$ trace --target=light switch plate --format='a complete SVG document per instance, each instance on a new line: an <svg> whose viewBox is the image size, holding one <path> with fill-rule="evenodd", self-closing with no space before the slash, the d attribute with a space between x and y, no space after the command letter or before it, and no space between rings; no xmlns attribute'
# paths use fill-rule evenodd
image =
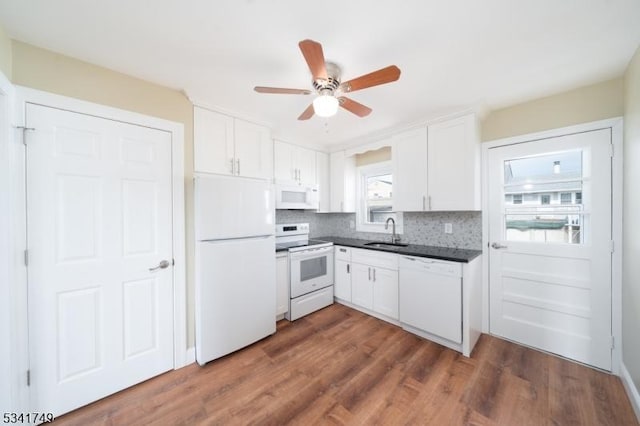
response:
<svg viewBox="0 0 640 426"><path fill-rule="evenodd" d="M445 223L444 226L444 232L447 234L452 234L452 224L450 223Z"/></svg>

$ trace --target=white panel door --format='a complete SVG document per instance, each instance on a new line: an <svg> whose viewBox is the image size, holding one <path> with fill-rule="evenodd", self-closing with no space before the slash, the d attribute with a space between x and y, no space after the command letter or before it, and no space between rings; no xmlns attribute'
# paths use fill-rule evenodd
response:
<svg viewBox="0 0 640 426"><path fill-rule="evenodd" d="M335 272L334 293L335 297L348 302L352 302L352 293L351 270L351 264L347 261L335 259Z"/></svg>
<svg viewBox="0 0 640 426"><path fill-rule="evenodd" d="M295 169L294 158L295 146L279 141L274 141L274 176L277 182L289 183L297 181L297 170Z"/></svg>
<svg viewBox="0 0 640 426"><path fill-rule="evenodd" d="M393 138L392 151L393 177L394 181L393 190L393 211L428 211L428 182L427 159L427 128L424 127L401 133Z"/></svg>
<svg viewBox="0 0 640 426"><path fill-rule="evenodd" d="M298 172L298 181L302 184L313 185L317 183L316 178L316 151L309 149L300 147L296 147L295 162Z"/></svg>
<svg viewBox="0 0 640 426"><path fill-rule="evenodd" d="M173 323L171 187L171 135L166 132L36 105L27 105L26 125L35 129L27 137L27 201L29 265L29 327L33 409L59 415L171 369L173 365ZM149 271L165 259L169 267Z"/></svg>
<svg viewBox="0 0 640 426"><path fill-rule="evenodd" d="M194 106L194 171L201 172L230 175L235 174L236 166L234 148L234 121L233 117L218 113L202 108Z"/></svg>
<svg viewBox="0 0 640 426"><path fill-rule="evenodd" d="M319 213L330 212L330 186L329 163L329 154L321 152L316 152L316 180L318 185L319 199L319 207L317 211Z"/></svg>
<svg viewBox="0 0 640 426"><path fill-rule="evenodd" d="M428 204L429 210L449 211L460 210L480 210L479 162L480 146L476 132L475 114L465 116L428 126L428 183L429 197Z"/></svg>
<svg viewBox="0 0 640 426"><path fill-rule="evenodd" d="M399 315L398 271L381 268L372 268L373 294L373 310L394 319L398 319Z"/></svg>
<svg viewBox="0 0 640 426"><path fill-rule="evenodd" d="M351 266L352 277L351 275L351 294L352 298L351 300L353 304L369 309L373 309L373 293L372 268L366 265L353 263Z"/></svg>
<svg viewBox="0 0 640 426"><path fill-rule="evenodd" d="M490 330L494 334L607 370L611 370L611 150L611 130L600 130L489 149L489 159L490 281Z"/></svg>
<svg viewBox="0 0 640 426"><path fill-rule="evenodd" d="M269 129L263 126L237 119L234 119L235 154L236 162L236 175L247 177L269 179L273 179L274 167L274 161L273 142Z"/></svg>

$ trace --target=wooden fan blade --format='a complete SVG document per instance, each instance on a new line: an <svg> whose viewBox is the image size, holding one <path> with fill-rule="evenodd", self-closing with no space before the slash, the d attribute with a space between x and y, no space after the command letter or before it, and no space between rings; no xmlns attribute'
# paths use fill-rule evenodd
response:
<svg viewBox="0 0 640 426"><path fill-rule="evenodd" d="M314 79L328 79L325 65L325 61L321 44L312 40L307 39L299 42L299 47L306 61Z"/></svg>
<svg viewBox="0 0 640 426"><path fill-rule="evenodd" d="M384 84L398 80L401 72L397 66L393 65L387 67L345 82L340 85L341 90L346 93L378 85Z"/></svg>
<svg viewBox="0 0 640 426"><path fill-rule="evenodd" d="M293 94L308 95L312 93L310 90L300 89L281 88L269 87L255 86L254 90L259 93L276 94Z"/></svg>
<svg viewBox="0 0 640 426"><path fill-rule="evenodd" d="M310 104L305 110L298 118L298 120L307 120L311 118L314 114L315 113L314 109L313 104Z"/></svg>
<svg viewBox="0 0 640 426"><path fill-rule="evenodd" d="M372 112L372 109L364 105L345 97L340 97L338 98L341 107L356 115L360 117L364 117L368 115Z"/></svg>

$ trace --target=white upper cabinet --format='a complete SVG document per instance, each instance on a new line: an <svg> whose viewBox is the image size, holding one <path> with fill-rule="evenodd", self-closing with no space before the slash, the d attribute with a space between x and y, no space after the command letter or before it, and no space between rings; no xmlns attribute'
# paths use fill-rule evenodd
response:
<svg viewBox="0 0 640 426"><path fill-rule="evenodd" d="M449 211L480 210L480 146L478 132L478 127L475 114L469 114L458 118L434 124L428 127L428 185L430 201L429 205L430 210Z"/></svg>
<svg viewBox="0 0 640 426"><path fill-rule="evenodd" d="M398 134L393 137L392 154L394 181L394 211L449 211L480 210L480 146L475 115L471 114Z"/></svg>
<svg viewBox="0 0 640 426"><path fill-rule="evenodd" d="M422 127L395 135L392 139L393 189L393 211L423 211L428 210L428 191L427 152L427 127Z"/></svg>
<svg viewBox="0 0 640 426"><path fill-rule="evenodd" d="M275 178L277 182L311 185L316 184L316 152L313 150L286 143L279 141L275 141L274 145L275 167Z"/></svg>
<svg viewBox="0 0 640 426"><path fill-rule="evenodd" d="M273 178L273 142L268 128L203 108L194 106L194 171L199 172L269 179Z"/></svg>
<svg viewBox="0 0 640 426"><path fill-rule="evenodd" d="M236 164L236 174L240 176L273 179L273 143L269 129L265 127L238 119L234 119L235 154Z"/></svg>
<svg viewBox="0 0 640 426"><path fill-rule="evenodd" d="M330 212L355 212L356 201L355 188L356 171L355 156L346 157L344 151L339 151L330 154Z"/></svg>
<svg viewBox="0 0 640 426"><path fill-rule="evenodd" d="M235 167L234 140L234 118L229 116L213 112L209 110L197 107L194 107L194 171L203 172L232 175Z"/></svg>
<svg viewBox="0 0 640 426"><path fill-rule="evenodd" d="M319 207L317 211L319 213L323 213L330 212L330 185L329 162L329 154L322 152L316 152L316 181L318 185L319 201Z"/></svg>

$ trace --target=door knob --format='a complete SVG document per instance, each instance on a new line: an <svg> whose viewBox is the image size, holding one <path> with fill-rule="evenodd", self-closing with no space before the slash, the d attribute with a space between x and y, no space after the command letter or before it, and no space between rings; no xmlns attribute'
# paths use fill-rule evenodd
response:
<svg viewBox="0 0 640 426"><path fill-rule="evenodd" d="M158 265L158 266L151 268L149 268L150 273L159 269L165 269L170 266L170 262L167 260L162 260Z"/></svg>
<svg viewBox="0 0 640 426"><path fill-rule="evenodd" d="M491 244L491 247L495 249L504 249L509 248L505 245L502 245L496 242L495 242Z"/></svg>

